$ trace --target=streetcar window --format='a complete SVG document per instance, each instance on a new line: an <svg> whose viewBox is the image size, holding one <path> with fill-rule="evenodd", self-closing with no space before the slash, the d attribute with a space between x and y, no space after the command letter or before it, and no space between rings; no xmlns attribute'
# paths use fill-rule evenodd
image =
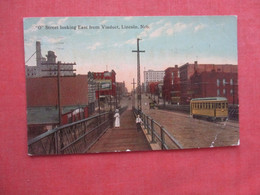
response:
<svg viewBox="0 0 260 195"><path fill-rule="evenodd" d="M222 109L226 108L225 107L225 103L222 103Z"/></svg>
<svg viewBox="0 0 260 195"><path fill-rule="evenodd" d="M226 103L226 108L228 108L228 103Z"/></svg>
<svg viewBox="0 0 260 195"><path fill-rule="evenodd" d="M221 103L218 103L218 107L220 110L221 106Z"/></svg>

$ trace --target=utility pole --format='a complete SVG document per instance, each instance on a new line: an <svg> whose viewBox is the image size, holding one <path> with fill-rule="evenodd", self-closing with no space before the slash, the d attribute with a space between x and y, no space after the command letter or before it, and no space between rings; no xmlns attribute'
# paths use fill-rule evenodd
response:
<svg viewBox="0 0 260 195"><path fill-rule="evenodd" d="M115 109L119 108L118 107L118 83L116 81L116 91L115 89L116 93L116 108Z"/></svg>
<svg viewBox="0 0 260 195"><path fill-rule="evenodd" d="M136 84L134 80L134 77L133 79L133 83L130 84L133 84L133 90L132 94L133 92L132 97L132 108L136 107L135 106L135 84Z"/></svg>
<svg viewBox="0 0 260 195"><path fill-rule="evenodd" d="M141 91L140 76L140 52L146 52L143 50L139 50L139 41L142 39L137 38L137 50L132 50L132 52L137 52L137 98L138 102L137 107L138 107L138 111L141 111L142 110L141 101Z"/></svg>

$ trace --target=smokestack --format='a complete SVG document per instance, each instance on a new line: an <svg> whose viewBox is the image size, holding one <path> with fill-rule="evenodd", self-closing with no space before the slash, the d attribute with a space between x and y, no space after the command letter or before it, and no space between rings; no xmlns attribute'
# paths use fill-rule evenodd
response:
<svg viewBox="0 0 260 195"><path fill-rule="evenodd" d="M40 41L36 41L36 65L39 66L41 65L41 57L42 59L41 50L41 45Z"/></svg>
<svg viewBox="0 0 260 195"><path fill-rule="evenodd" d="M194 69L196 72L198 65L197 61L194 61Z"/></svg>

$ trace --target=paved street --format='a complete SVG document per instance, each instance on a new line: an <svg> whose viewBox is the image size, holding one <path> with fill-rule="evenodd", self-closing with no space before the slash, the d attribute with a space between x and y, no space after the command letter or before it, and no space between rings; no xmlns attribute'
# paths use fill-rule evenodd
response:
<svg viewBox="0 0 260 195"><path fill-rule="evenodd" d="M239 126L238 122L229 121L227 122L218 122L218 123L206 121L205 120L193 119L190 115L176 112L161 110L153 109L149 109L149 98L143 95L142 98L142 108L144 113L150 116L166 128L179 142L184 148L198 148L211 147L224 146L237 145L239 141Z"/></svg>

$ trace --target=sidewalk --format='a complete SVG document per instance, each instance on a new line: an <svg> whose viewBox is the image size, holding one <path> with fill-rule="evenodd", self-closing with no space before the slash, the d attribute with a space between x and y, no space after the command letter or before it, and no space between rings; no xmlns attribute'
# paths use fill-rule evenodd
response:
<svg viewBox="0 0 260 195"><path fill-rule="evenodd" d="M109 152L130 151L142 151L151 150L150 146L145 137L142 131L138 132L136 128L135 119L133 115L132 110L127 110L121 115L120 122L120 128L116 128L108 129L106 133L98 140L96 144L92 146L88 152L88 153Z"/></svg>

